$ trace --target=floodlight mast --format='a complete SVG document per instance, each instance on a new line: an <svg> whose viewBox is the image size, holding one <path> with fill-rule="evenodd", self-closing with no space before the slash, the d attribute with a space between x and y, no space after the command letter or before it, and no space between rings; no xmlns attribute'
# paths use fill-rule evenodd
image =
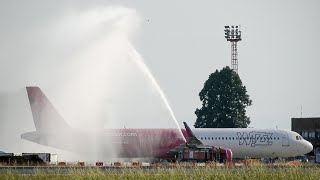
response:
<svg viewBox="0 0 320 180"><path fill-rule="evenodd" d="M231 42L231 67L237 74L238 72L238 59L237 46L237 42L242 40L241 37L240 25L238 26L225 26L225 38L228 39L226 40Z"/></svg>

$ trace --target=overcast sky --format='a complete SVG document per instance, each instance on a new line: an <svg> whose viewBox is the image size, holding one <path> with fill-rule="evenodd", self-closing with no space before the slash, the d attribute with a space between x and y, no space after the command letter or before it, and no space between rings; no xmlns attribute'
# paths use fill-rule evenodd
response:
<svg viewBox="0 0 320 180"><path fill-rule="evenodd" d="M319 79L320 25L320 2L316 0L303 1L299 0L267 1L217 1L209 0L197 1L193 0L157 1L148 0L90 1L79 0L75 1L9 1L1 0L0 5L0 48L1 116L1 135L6 136L14 127L14 132L26 132L34 128L26 94L22 88L29 85L38 85L53 97L57 88L54 82L64 78L63 74L66 70L63 65L69 57L75 59L73 52L81 48L89 48L94 49L93 40L99 39L101 34L99 30L90 31L90 22L96 23L82 15L97 9L105 11L113 11L108 7L124 8L125 23L129 23L134 33L129 39L134 49L139 53L166 95L180 126L184 120L192 126L196 118L194 111L201 106L198 95L209 75L216 70L230 65L230 43L224 39L224 25L241 25L242 35L242 41L238 43L239 67L239 74L253 102L252 106L248 109L248 115L251 119L250 127L291 129L291 117L300 117L302 108L302 116L307 117L320 116L319 101L320 83ZM28 119L23 127L17 127L22 119ZM136 101L129 106L142 106ZM111 27L106 24L103 30L108 31ZM23 113L18 113L14 110L23 108ZM83 38L85 32L93 32L88 34ZM63 40L68 43L59 44ZM140 81L139 87L144 86Z"/></svg>
<svg viewBox="0 0 320 180"><path fill-rule="evenodd" d="M139 50L166 93L173 107L175 113L179 121L186 121L192 124L195 120L194 109L200 107L198 94L209 74L225 66L230 66L230 43L224 39L224 25L241 24L243 40L238 43L239 65L239 74L254 104L247 110L252 122L250 126L261 128L274 128L277 124L279 128L291 129L291 117L301 117L301 105L304 117L320 116L319 102L320 78L320 60L318 56L320 49L320 22L319 1L235 1L208 1L139 1L140 3L131 3L130 7L136 8L143 18L151 20L142 24Z"/></svg>

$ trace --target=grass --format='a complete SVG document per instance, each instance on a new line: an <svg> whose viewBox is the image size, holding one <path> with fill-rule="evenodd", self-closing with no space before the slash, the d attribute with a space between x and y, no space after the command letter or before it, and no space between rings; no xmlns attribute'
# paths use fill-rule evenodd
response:
<svg viewBox="0 0 320 180"><path fill-rule="evenodd" d="M292 179L319 179L320 175L320 168L309 164L306 166L302 165L290 166L274 166L270 167L257 165L258 166L232 167L185 167L179 166L171 168L160 167L149 169L145 169L137 167L131 168L126 168L108 169L104 170L97 168L88 168L80 169L76 168L51 170L35 170L24 173L22 171L10 170L0 170L0 179L97 179L95 180L104 179L162 179L229 179L236 179L247 180L256 179L254 180L285 179L287 180Z"/></svg>

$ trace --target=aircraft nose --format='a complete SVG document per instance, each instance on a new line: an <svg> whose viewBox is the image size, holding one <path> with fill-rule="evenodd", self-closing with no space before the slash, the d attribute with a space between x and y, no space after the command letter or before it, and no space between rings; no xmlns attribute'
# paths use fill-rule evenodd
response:
<svg viewBox="0 0 320 180"><path fill-rule="evenodd" d="M306 141L304 145L304 148L306 152L305 154L311 152L313 150L313 146L310 142Z"/></svg>

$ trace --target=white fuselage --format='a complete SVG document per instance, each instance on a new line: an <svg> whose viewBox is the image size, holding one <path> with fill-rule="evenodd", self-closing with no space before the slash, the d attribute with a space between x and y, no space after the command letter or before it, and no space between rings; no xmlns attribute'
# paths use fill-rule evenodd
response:
<svg viewBox="0 0 320 180"><path fill-rule="evenodd" d="M284 157L288 157L302 155L308 153L314 149L311 143L303 139L298 133L291 131L286 130L270 129L241 128L221 128L217 129L213 128L197 128L192 130L195 135L204 145L225 147L231 149L233 153L233 158L243 158L247 157L254 158L267 158Z"/></svg>

